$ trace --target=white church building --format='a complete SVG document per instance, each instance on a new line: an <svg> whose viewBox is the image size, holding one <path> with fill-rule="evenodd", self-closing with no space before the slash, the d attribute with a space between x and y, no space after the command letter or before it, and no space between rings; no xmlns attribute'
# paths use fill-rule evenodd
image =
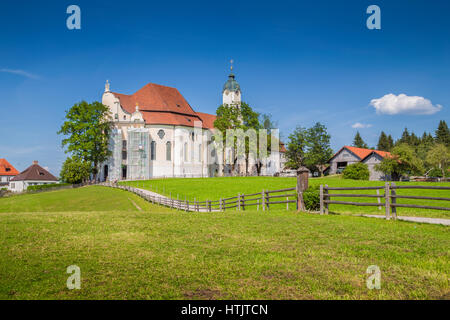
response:
<svg viewBox="0 0 450 320"><path fill-rule="evenodd" d="M112 154L107 162L100 166L100 180L105 181L148 179L164 177L209 177L231 175L230 170L219 164L217 152L212 137L214 129L215 115L195 111L187 101L176 88L150 83L146 85L131 95L112 92L107 80L101 102L109 108L112 116L113 128L110 140L110 149ZM241 100L241 89L231 72L222 90L223 104L240 106ZM261 171L262 175L272 175L282 170L283 151L270 154Z"/></svg>

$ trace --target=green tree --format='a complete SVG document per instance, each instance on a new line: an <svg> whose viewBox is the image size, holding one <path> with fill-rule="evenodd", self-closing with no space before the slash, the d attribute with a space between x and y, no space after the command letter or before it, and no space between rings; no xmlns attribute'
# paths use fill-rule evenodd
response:
<svg viewBox="0 0 450 320"><path fill-rule="evenodd" d="M389 133L388 139L387 137L388 145L388 150L385 151L391 151L394 146L394 141L391 135Z"/></svg>
<svg viewBox="0 0 450 320"><path fill-rule="evenodd" d="M443 120L442 119L439 123L439 125L435 133L435 137L436 143L440 144L444 144L445 146L450 147L450 131L445 121Z"/></svg>
<svg viewBox="0 0 450 320"><path fill-rule="evenodd" d="M87 163L92 163L91 171L95 181L97 178L99 164L107 160L110 154L108 147L108 143L111 130L111 119L108 107L98 102L94 102L90 104L85 101L83 101L71 107L66 113L66 119L58 133L67 137L62 140L62 146L68 148L64 151Z"/></svg>
<svg viewBox="0 0 450 320"><path fill-rule="evenodd" d="M248 175L248 171L250 152L250 143L248 138L244 139L240 139L240 137L235 137L232 146L226 146L227 138L227 130L234 129L241 129L244 134L251 129L255 130L256 134L259 134L259 130L263 128L259 120L260 114L254 111L246 102L242 102L240 106L238 107L231 105L220 105L216 111L217 118L214 123L215 128L219 130L222 136L221 147L231 147L234 155L232 166L232 170L234 170L239 156L238 150L244 148L245 152L246 172ZM223 163L225 163L225 152L223 152Z"/></svg>
<svg viewBox="0 0 450 320"><path fill-rule="evenodd" d="M305 152L307 145L307 131L304 127L297 126L293 133L289 135L286 156L287 159L286 166L293 169L297 169L304 165Z"/></svg>
<svg viewBox="0 0 450 320"><path fill-rule="evenodd" d="M317 122L314 126L306 130L306 140L307 150L305 154L305 165L311 168L315 167L319 170L321 177L326 165L333 154L333 152L330 146L330 140L331 136L328 134L327 129L324 125L319 122Z"/></svg>
<svg viewBox="0 0 450 320"><path fill-rule="evenodd" d="M427 163L428 163L434 168L439 169L442 173L442 177L446 177L446 173L449 167L450 161L450 147L448 147L441 143L440 143L432 147L428 153L426 159Z"/></svg>
<svg viewBox="0 0 450 320"><path fill-rule="evenodd" d="M384 173L392 176L396 179L403 175L418 174L422 174L424 170L423 162L416 154L413 148L407 144L403 143L396 146L391 152L391 157L385 157L379 164L375 165L375 169Z"/></svg>
<svg viewBox="0 0 450 320"><path fill-rule="evenodd" d="M405 126L405 128L400 139L397 141L396 142L397 146L399 144L410 144L410 134L407 128Z"/></svg>
<svg viewBox="0 0 450 320"><path fill-rule="evenodd" d="M377 150L385 151L389 151L390 149L390 145L388 137L385 133L386 132L382 131L379 138L377 146Z"/></svg>
<svg viewBox="0 0 450 320"><path fill-rule="evenodd" d="M68 157L63 164L60 174L60 177L63 182L74 184L78 184L85 181L89 179L89 174L90 176L92 166L90 162L86 162L78 158L74 157Z"/></svg>
<svg viewBox="0 0 450 320"><path fill-rule="evenodd" d="M353 142L353 146L359 148L368 148L368 146L364 141L360 135L359 131L358 130L354 138Z"/></svg>

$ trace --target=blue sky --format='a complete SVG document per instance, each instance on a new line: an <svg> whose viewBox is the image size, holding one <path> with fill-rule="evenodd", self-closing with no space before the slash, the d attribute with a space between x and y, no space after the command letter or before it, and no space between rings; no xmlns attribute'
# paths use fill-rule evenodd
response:
<svg viewBox="0 0 450 320"><path fill-rule="evenodd" d="M0 6L0 158L6 158L21 171L36 160L57 174L66 156L60 146L62 138L56 134L63 121L65 112L76 102L101 100L105 80L110 79L112 91L131 94L149 82L176 87L197 111L213 113L221 101L221 90L229 72L229 60L234 58L236 78L242 87L244 100L260 112L272 114L285 138L297 125L309 127L319 120L327 126L332 136L332 146L335 150L352 141L357 129L370 146L375 146L381 129L398 138L405 126L418 134L435 130L440 119L450 120L450 1L393 0L317 1L223 1L217 2L177 1L58 1L1 1ZM66 25L66 7L76 3L81 9L81 30L67 30ZM367 7L373 3L381 8L381 30L370 30L366 28ZM406 94L406 99L380 99L389 94ZM377 98L378 112L370 102Z"/></svg>

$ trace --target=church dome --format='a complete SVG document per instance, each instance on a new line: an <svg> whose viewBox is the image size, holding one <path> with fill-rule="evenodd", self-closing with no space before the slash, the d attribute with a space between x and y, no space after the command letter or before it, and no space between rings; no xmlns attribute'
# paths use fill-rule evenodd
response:
<svg viewBox="0 0 450 320"><path fill-rule="evenodd" d="M232 73L230 73L229 78L223 87L223 92L227 91L225 90L237 92L235 91L241 91L240 86L236 80L235 79L235 75Z"/></svg>

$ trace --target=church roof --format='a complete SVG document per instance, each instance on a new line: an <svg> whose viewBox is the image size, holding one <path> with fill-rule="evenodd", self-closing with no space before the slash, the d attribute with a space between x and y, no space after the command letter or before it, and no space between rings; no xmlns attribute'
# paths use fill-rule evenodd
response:
<svg viewBox="0 0 450 320"><path fill-rule="evenodd" d="M0 176L15 176L19 174L19 172L5 159L0 159Z"/></svg>
<svg viewBox="0 0 450 320"><path fill-rule="evenodd" d="M227 90L230 91L241 91L239 83L235 80L235 75L232 73L230 73L229 78L226 82L223 87L223 92Z"/></svg>
<svg viewBox="0 0 450 320"><path fill-rule="evenodd" d="M33 164L9 181L27 181L31 180L44 181L58 181L58 179L45 169L40 166L37 161L33 161Z"/></svg>
<svg viewBox="0 0 450 320"><path fill-rule="evenodd" d="M152 83L149 83L133 94L128 95L112 92L120 101L121 106L131 115L136 109L136 105L139 105L139 110L143 115L144 120L146 124L166 124L171 125L194 126L194 121L204 121L202 117L194 110L176 88L169 87ZM202 113L203 117L207 118L206 114ZM213 115L207 115L214 117Z"/></svg>

